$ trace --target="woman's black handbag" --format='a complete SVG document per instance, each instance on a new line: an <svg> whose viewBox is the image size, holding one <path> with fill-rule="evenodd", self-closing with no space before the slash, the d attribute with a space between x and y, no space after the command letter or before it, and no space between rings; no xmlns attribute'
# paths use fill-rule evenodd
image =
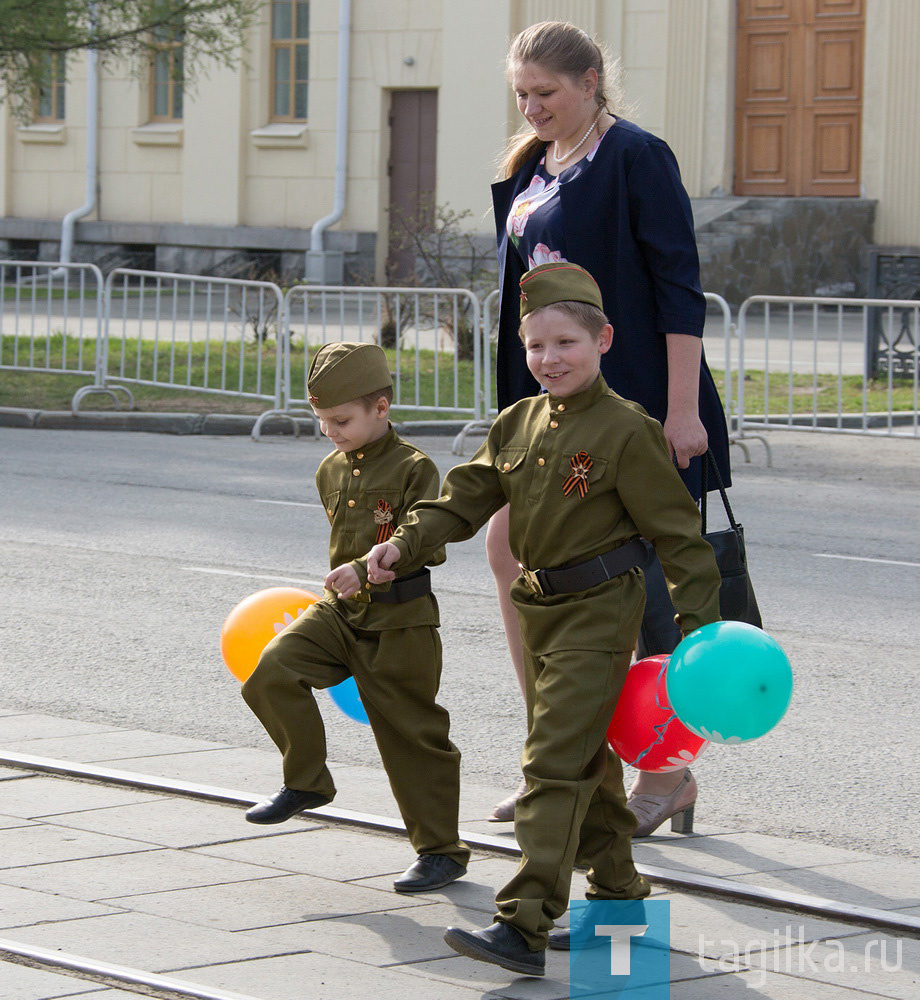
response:
<svg viewBox="0 0 920 1000"><path fill-rule="evenodd" d="M722 579L719 598L721 616L723 620L741 621L762 628L762 620L748 571L743 529L742 525L736 522L713 454L711 450L704 456L702 474L702 492L700 504L702 537L712 546ZM727 529L707 533L707 473L710 468L713 472L730 525Z"/></svg>

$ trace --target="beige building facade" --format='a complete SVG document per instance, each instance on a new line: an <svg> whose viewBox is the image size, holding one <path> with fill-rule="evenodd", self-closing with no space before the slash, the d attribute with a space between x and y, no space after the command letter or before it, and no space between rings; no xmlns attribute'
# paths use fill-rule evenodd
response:
<svg viewBox="0 0 920 1000"><path fill-rule="evenodd" d="M808 37L827 40L826 51L846 52L847 64L828 63L825 82L843 97L838 118L810 118L816 135L830 137L825 174L849 177L845 196L876 201L873 240L878 244L920 246L920 60L920 4L914 0L367 0L266 1L266 19L251 32L242 66L214 70L178 103L160 101L156 75L115 63L101 67L96 140L87 129L87 57L74 56L68 68L64 109L23 125L0 104L0 254L58 258L62 217L84 203L88 142L98 145L97 197L91 211L77 223L74 259L101 259L182 271L243 272L246 261L264 261L292 276L305 273L311 247L321 280L382 281L391 210L420 192L464 215L463 227L491 233L489 190L501 146L520 123L504 74L504 58L510 36L527 25L543 19L567 18L597 36L622 63L626 93L639 124L666 139L676 152L691 197L716 198L738 195L739 129L753 119L751 148L777 177L786 168L769 166L784 142L793 152L812 141L768 114L746 120L739 106L740 73L762 56L764 76L796 72L783 64L789 50L772 24L790 11L802 15L806 61L816 61ZM857 26L845 39L836 28L821 35L822 19L841 12ZM343 36L348 59L347 88L339 86ZM742 30L751 22L758 32L752 43ZM337 142L343 120L347 143Z"/></svg>

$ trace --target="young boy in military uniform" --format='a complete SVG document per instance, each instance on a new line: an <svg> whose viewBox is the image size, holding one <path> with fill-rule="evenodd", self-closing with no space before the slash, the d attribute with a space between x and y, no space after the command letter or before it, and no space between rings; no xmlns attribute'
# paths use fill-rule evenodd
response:
<svg viewBox="0 0 920 1000"><path fill-rule="evenodd" d="M460 953L525 974L543 975L548 933L567 907L573 864L588 866L589 899L642 899L650 890L631 860L631 837L637 822L626 806L621 764L607 744L606 733L637 639L644 605L640 535L654 545L668 579L680 629L685 633L719 619L719 574L710 546L701 538L699 514L670 459L661 426L640 407L610 391L599 372L599 360L613 340L596 283L583 268L564 262L539 265L521 278L521 332L529 369L546 392L502 410L477 454L448 473L440 499L419 502L393 536L374 547L368 555L368 578L375 582L392 579L391 565L412 565L447 542L470 538L503 504L510 503L510 544L523 569L510 592L519 615L526 657L529 732L521 758L527 789L516 808L515 833L523 855L518 871L497 895L495 923L481 931L448 928L444 940ZM550 947L569 947L567 930L549 936Z"/></svg>
<svg viewBox="0 0 920 1000"><path fill-rule="evenodd" d="M251 808L245 816L251 823L281 823L298 812L327 804L336 792L326 761L325 731L312 689L329 687L354 676L396 800L418 859L393 885L400 892L424 892L444 886L465 874L470 852L458 837L459 752L449 739L449 713L436 703L441 671L438 604L431 592L429 566L444 562L443 548L434 547L390 585L373 588L352 561L391 535L415 501L438 496L440 477L436 466L423 452L399 438L387 420L393 387L384 351L374 344L340 343L323 346L314 357L308 376L308 395L323 432L336 447L317 469L316 484L331 524L329 564L337 569L327 577L325 595L267 645L253 674L242 687L243 696L283 754L284 785L275 795ZM345 600L334 591L348 583L352 595Z"/></svg>

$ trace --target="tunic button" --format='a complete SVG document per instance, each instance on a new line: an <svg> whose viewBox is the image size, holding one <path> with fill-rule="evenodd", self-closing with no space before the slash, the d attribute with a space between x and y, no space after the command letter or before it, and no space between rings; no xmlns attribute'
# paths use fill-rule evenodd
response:
<svg viewBox="0 0 920 1000"><path fill-rule="evenodd" d="M371 584L368 582L365 583L365 588L366 590L370 590L371 588Z"/></svg>
<svg viewBox="0 0 920 1000"><path fill-rule="evenodd" d="M558 422L554 420L552 422L551 420L550 425L549 425L551 429L556 429L558 426Z"/></svg>
<svg viewBox="0 0 920 1000"><path fill-rule="evenodd" d="M559 412L563 412L567 409L566 408L565 404L562 403L558 404L557 408Z"/></svg>
<svg viewBox="0 0 920 1000"><path fill-rule="evenodd" d="M348 501L348 507L353 508L356 504L356 500L355 502L353 499Z"/></svg>
<svg viewBox="0 0 920 1000"><path fill-rule="evenodd" d="M329 517L332 517L334 512L332 508L331 508L327 510L327 513Z"/></svg>
<svg viewBox="0 0 920 1000"><path fill-rule="evenodd" d="M538 460L537 464L541 467L545 465L545 459L541 457Z"/></svg>
<svg viewBox="0 0 920 1000"><path fill-rule="evenodd" d="M364 453L359 451L356 455L356 459L360 460L364 458Z"/></svg>
<svg viewBox="0 0 920 1000"><path fill-rule="evenodd" d="M503 471L507 472L508 471L509 471L511 467L510 463L506 462L503 465Z"/></svg>
<svg viewBox="0 0 920 1000"><path fill-rule="evenodd" d="M352 474L355 478L361 475L361 470L356 468L352 470Z"/></svg>

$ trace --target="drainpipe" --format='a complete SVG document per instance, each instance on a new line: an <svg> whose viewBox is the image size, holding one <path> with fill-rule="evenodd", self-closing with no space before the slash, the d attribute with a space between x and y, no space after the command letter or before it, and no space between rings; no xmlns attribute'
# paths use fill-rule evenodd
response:
<svg viewBox="0 0 920 1000"><path fill-rule="evenodd" d="M98 51L94 48L90 48L88 56L86 144L85 201L83 205L67 213L62 221L62 226L59 259L62 263L70 263L74 240L74 229L76 221L90 214L96 209L98 174L98 139L99 123L98 118L99 66ZM52 274L55 278L63 275L65 269L58 269ZM93 4L93 11L97 5Z"/></svg>
<svg viewBox="0 0 920 1000"><path fill-rule="evenodd" d="M306 255L306 282L313 284L342 284L344 280L344 252L324 250L324 233L327 228L340 220L345 210L347 167L349 78L350 74L349 56L350 48L350 0L340 0L337 108L337 132L334 205L331 213L316 222L311 229L311 243Z"/></svg>

